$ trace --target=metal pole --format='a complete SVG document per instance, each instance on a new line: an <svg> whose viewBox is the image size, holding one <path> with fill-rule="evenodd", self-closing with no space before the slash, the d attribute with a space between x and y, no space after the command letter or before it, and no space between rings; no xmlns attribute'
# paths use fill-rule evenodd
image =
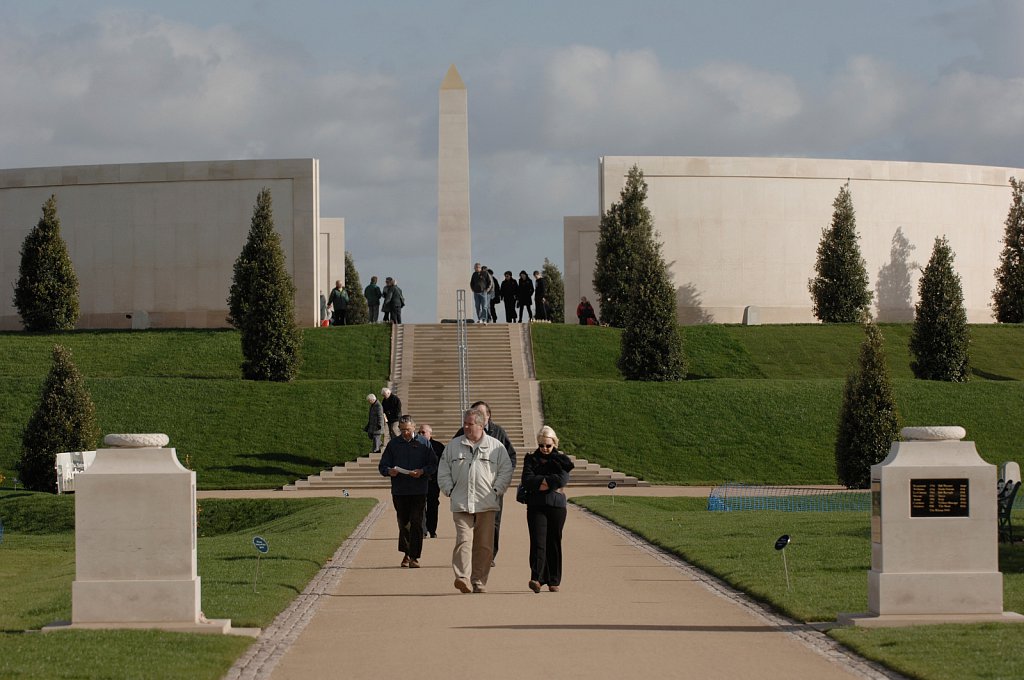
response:
<svg viewBox="0 0 1024 680"><path fill-rule="evenodd" d="M469 408L468 363L467 318L466 293L465 289L457 289L457 343L459 366L459 383L460 417Z"/></svg>

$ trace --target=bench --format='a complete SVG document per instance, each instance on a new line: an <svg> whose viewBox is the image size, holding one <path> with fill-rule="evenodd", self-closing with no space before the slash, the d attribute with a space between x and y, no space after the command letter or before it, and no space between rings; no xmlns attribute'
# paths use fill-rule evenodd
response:
<svg viewBox="0 0 1024 680"><path fill-rule="evenodd" d="M997 486L998 530L1000 540L1005 540L1010 543L1013 544L1012 519L1012 512L1015 499L1021 484L1021 481L1006 480L1004 483L1001 479Z"/></svg>
<svg viewBox="0 0 1024 680"><path fill-rule="evenodd" d="M74 492L74 479L75 475L86 470L94 462L96 451L80 451L78 452L60 452L55 455L55 464L57 480L57 494Z"/></svg>

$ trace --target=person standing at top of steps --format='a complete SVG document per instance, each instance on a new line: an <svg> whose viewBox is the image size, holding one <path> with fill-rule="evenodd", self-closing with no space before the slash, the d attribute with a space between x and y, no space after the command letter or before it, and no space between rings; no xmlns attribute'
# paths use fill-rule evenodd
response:
<svg viewBox="0 0 1024 680"><path fill-rule="evenodd" d="M476 401L471 405L471 409L478 411L483 415L485 421L484 426L484 433L498 440L503 446L507 452L514 472L516 465L516 452L505 431L501 426L491 420L491 410L486 401ZM499 496L498 501L498 508L494 520L494 536L492 562L493 567L498 552L500 527L503 505L503 496ZM464 429L460 428L454 437L461 437L464 433Z"/></svg>
<svg viewBox="0 0 1024 680"><path fill-rule="evenodd" d="M402 414L402 404L398 396L392 393L391 388L385 387L381 389L383 413L387 421L387 426L390 440L399 436L399 420Z"/></svg>
<svg viewBox="0 0 1024 680"><path fill-rule="evenodd" d="M493 290L493 283L487 270L486 271L478 261L474 266L474 271L471 277L470 284L470 288L473 293L476 317L476 321L480 323L486 323L489 317L489 301L488 292Z"/></svg>

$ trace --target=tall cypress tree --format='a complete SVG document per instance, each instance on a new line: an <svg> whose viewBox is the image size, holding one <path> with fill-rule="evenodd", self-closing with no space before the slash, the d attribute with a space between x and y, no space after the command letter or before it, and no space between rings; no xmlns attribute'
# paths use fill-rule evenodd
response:
<svg viewBox="0 0 1024 680"><path fill-rule="evenodd" d="M547 285L546 298L551 308L551 316L550 321L554 323L564 323L564 281L561 273L558 267L547 258L545 258L542 273Z"/></svg>
<svg viewBox="0 0 1024 680"><path fill-rule="evenodd" d="M882 335L875 323L865 323L865 337L861 346L858 369L848 377L845 386L835 447L835 463L839 482L849 488L868 488L870 481L870 466L883 461L899 434L898 416L891 382L885 360Z"/></svg>
<svg viewBox="0 0 1024 680"><path fill-rule="evenodd" d="M300 362L301 337L294 318L295 286L285 266L285 258L278 233L274 228L271 193L265 186L258 195L247 240L234 265L234 274L228 300L229 313L228 322L240 330L243 355L242 371L245 379L287 382L295 376Z"/></svg>
<svg viewBox="0 0 1024 680"><path fill-rule="evenodd" d="M73 363L70 351L61 345L54 345L52 352L52 366L43 386L39 403L23 432L21 457L17 465L20 479L28 490L56 492L55 454L59 452L94 450L99 436L95 415L95 408L81 375Z"/></svg>
<svg viewBox="0 0 1024 680"><path fill-rule="evenodd" d="M652 239L652 217L646 205L647 186L639 166L635 165L629 170L626 183L620 195L620 202L612 204L601 220L593 282L600 306L601 321L615 327L624 327L627 313L635 301L636 292L630 288L642 255L638 244L645 244Z"/></svg>
<svg viewBox="0 0 1024 680"><path fill-rule="evenodd" d="M20 251L21 259L13 302L27 331L60 331L73 329L79 317L79 284L64 240L61 235L55 195L51 195L42 208L42 216L38 223L25 237Z"/></svg>
<svg viewBox="0 0 1024 680"><path fill-rule="evenodd" d="M993 293L993 307L997 321L1004 323L1024 323L1024 195L1024 184L1011 177L1009 182L1012 190L1010 209L1005 224L1004 243L999 266L995 271L996 287Z"/></svg>
<svg viewBox="0 0 1024 680"><path fill-rule="evenodd" d="M368 306L363 291L359 274L354 264L354 260L351 252L345 250L345 282L344 287L349 297L348 305L346 309L346 321L347 325L364 324L369 322Z"/></svg>
<svg viewBox="0 0 1024 680"><path fill-rule="evenodd" d="M969 378L969 334L960 278L953 268L954 255L945 237L936 238L930 260L924 270L918 286L919 301L915 308L915 316L910 339L910 350L914 358L911 368L915 376L920 379L963 382Z"/></svg>
<svg viewBox="0 0 1024 680"><path fill-rule="evenodd" d="M846 323L860 321L868 309L872 299L866 266L859 249L854 209L848 183L841 188L833 204L834 210L831 226L823 228L821 240L817 249L816 276L808 281L815 316L824 323Z"/></svg>

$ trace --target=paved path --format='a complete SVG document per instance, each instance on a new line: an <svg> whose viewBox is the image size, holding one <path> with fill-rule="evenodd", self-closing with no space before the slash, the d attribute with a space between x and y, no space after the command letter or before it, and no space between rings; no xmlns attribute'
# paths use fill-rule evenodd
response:
<svg viewBox="0 0 1024 680"><path fill-rule="evenodd" d="M519 679L536 675L561 678L682 677L815 679L892 677L847 654L821 633L770 614L698 571L595 516L571 506L564 538L565 567L561 593L529 592L525 509L508 495L497 567L492 570L488 594L461 594L454 589L450 560L455 535L450 513L442 512L438 539L426 539L420 570L399 569L394 511L386 494L352 491L353 496L375 496L385 501L368 519L288 615L269 629L228 677L308 680L318 678ZM629 490L642 495L701 495L699 490L662 488ZM580 489L574 492L592 494L600 490Z"/></svg>

